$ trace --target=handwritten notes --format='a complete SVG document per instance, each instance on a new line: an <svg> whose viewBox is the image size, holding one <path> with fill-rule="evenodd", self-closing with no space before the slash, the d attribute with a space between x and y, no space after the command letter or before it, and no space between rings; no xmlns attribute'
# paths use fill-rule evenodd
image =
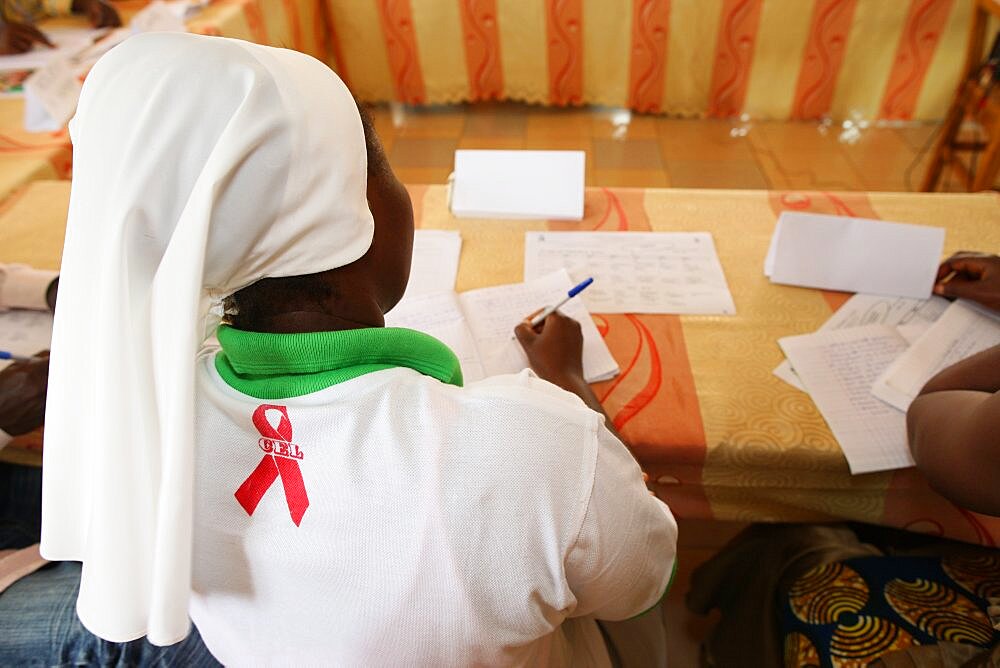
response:
<svg viewBox="0 0 1000 668"><path fill-rule="evenodd" d="M460 360L467 383L491 375L517 372L529 365L519 344L513 338L513 329L525 316L541 307L557 302L573 285L564 269L529 282L479 289L456 295L452 293L437 293L416 297L385 315L387 326L406 327L430 334L451 347ZM580 322L584 339L583 362L585 378L590 382L612 378L619 372L618 366L596 328L586 308L579 299L573 299L561 311Z"/></svg>
<svg viewBox="0 0 1000 668"><path fill-rule="evenodd" d="M564 232L538 232L526 234L525 255L525 279L530 280L564 267L576 282L593 275L594 283L581 295L591 313L735 314L735 307L710 233Z"/></svg>
<svg viewBox="0 0 1000 668"><path fill-rule="evenodd" d="M818 331L823 332L832 331L867 325L880 324L896 327L898 331L910 344L936 321L949 305L948 301L940 297L932 297L928 299L914 299L862 294L856 294L840 307L824 324ZM789 362L785 361L774 370L774 374L798 389L806 391Z"/></svg>
<svg viewBox="0 0 1000 668"><path fill-rule="evenodd" d="M947 367L1000 343L1000 320L997 316L967 302L958 301L951 304L940 318L919 337L907 351L894 361L874 383L871 390L874 395L902 411L906 410L924 385L935 375Z"/></svg>
<svg viewBox="0 0 1000 668"><path fill-rule="evenodd" d="M913 465L906 438L905 415L874 397L870 391L873 383L907 347L907 342L894 328L883 325L871 325L779 339L779 344L794 367L844 452L852 474L903 468Z"/></svg>
<svg viewBox="0 0 1000 668"><path fill-rule="evenodd" d="M467 315L487 372L491 374L516 372L528 365L519 343L512 339L513 328L526 316L539 308L558 303L573 285L565 269L526 282L471 291L460 294L460 300ZM571 300L561 309L562 313L580 322L584 341L583 350L583 362L585 378L589 382L609 379L618 374L619 368L598 331L584 303L578 297Z"/></svg>

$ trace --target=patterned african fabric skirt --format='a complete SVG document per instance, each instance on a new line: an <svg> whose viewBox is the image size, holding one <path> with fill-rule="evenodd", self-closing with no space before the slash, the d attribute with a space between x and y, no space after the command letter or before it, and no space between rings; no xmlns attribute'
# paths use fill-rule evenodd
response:
<svg viewBox="0 0 1000 668"><path fill-rule="evenodd" d="M781 621L786 666L805 666L851 668L864 666L895 651L947 642L990 648L1000 641L1000 556L985 555L980 557L951 556L940 558L883 556L854 558L817 566L795 580L781 604Z"/></svg>

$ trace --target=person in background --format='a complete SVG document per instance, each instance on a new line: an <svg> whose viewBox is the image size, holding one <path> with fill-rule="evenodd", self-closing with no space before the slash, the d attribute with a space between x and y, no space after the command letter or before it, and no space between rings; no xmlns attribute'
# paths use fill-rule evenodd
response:
<svg viewBox="0 0 1000 668"><path fill-rule="evenodd" d="M54 46L48 38L35 24L43 18L73 14L84 14L95 28L121 26L121 20L117 11L110 0L0 0L0 55L8 55L30 51L36 43L50 47Z"/></svg>
<svg viewBox="0 0 1000 668"><path fill-rule="evenodd" d="M126 643L109 642L95 636L83 627L75 613L75 602L79 589L81 566L76 562L50 563L40 557L38 550L41 528L41 500L42 468L0 461L0 639L0 666L29 665L77 665L128 666L169 665L197 667L218 665L205 648L196 630L182 643L164 648L154 646L142 639ZM48 375L48 351L40 351L31 360L13 362L0 371L0 450L14 438L36 430L43 425ZM0 311L11 308L54 309L58 286L57 272L33 269L24 265L0 265Z"/></svg>
<svg viewBox="0 0 1000 668"><path fill-rule="evenodd" d="M752 525L693 573L687 607L702 614L719 607L723 616L703 646L704 664L711 666L745 665L770 666L865 665L906 668L1000 664L1000 551L888 528L860 524ZM995 346L943 370L926 384L907 412L908 438L916 465L939 493L962 508L1000 517L1000 346ZM962 251L947 259L939 268L934 294L950 298L964 298L1000 315L1000 256Z"/></svg>
<svg viewBox="0 0 1000 668"><path fill-rule="evenodd" d="M925 385L906 413L910 448L917 466L936 490L963 508L1000 517L1000 379L1000 346L995 346L970 357L940 372ZM935 293L947 297L968 299L1000 315L1000 256L963 252L950 257L940 268Z"/></svg>

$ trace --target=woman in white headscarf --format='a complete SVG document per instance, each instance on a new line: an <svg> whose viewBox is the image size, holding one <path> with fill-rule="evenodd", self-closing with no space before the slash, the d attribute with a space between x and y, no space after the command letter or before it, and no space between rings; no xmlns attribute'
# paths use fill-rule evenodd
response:
<svg viewBox="0 0 1000 668"><path fill-rule="evenodd" d="M264 277L310 274L351 263L369 250L374 225L366 201L366 151L361 122L352 96L327 67L303 54L230 40L162 33L136 36L106 55L89 74L71 128L75 166L52 348L45 440L42 552L49 559L84 562L78 611L85 624L99 636L124 641L145 634L160 645L176 642L187 634L188 588L190 573L195 391L193 360L211 324L210 303Z"/></svg>
<svg viewBox="0 0 1000 668"><path fill-rule="evenodd" d="M186 635L189 612L211 652L224 663L465 664L608 665L609 654L595 620L624 620L655 606L673 576L676 526L666 507L647 493L637 463L603 421L599 405L583 379L579 326L556 313L537 332L522 326L517 332L543 382L528 371L463 387L457 358L442 343L418 332L384 327L383 315L401 299L408 277L414 225L409 200L361 119L345 85L321 63L302 54L230 40L172 33L133 37L100 61L87 78L74 122L75 170L53 342L45 442L42 551L47 558L83 561L78 612L83 623L101 637L123 642L143 635L163 646ZM209 308L225 298L228 323L216 330L221 349L196 353L216 325Z"/></svg>

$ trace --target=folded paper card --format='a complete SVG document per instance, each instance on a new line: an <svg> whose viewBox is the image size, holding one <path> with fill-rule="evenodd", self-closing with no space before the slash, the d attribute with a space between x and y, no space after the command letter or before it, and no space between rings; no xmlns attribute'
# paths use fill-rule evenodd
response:
<svg viewBox="0 0 1000 668"><path fill-rule="evenodd" d="M452 185L451 210L456 217L581 220L583 216L585 155L582 151L480 150L458 150L455 154L455 166Z"/></svg>
<svg viewBox="0 0 1000 668"><path fill-rule="evenodd" d="M765 274L770 274L771 282L815 288L915 298L930 297L943 247L945 233L943 228L826 215L784 212L779 219L772 242L772 251L765 260Z"/></svg>

